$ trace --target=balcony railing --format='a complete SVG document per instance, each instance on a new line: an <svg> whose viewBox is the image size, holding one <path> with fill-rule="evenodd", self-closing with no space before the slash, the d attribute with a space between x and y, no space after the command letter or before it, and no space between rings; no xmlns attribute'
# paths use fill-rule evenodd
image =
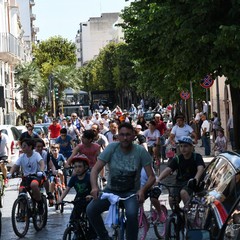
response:
<svg viewBox="0 0 240 240"><path fill-rule="evenodd" d="M23 46L19 40L11 34L9 33L0 33L0 59L2 59L8 61L17 62L25 59L24 49Z"/></svg>

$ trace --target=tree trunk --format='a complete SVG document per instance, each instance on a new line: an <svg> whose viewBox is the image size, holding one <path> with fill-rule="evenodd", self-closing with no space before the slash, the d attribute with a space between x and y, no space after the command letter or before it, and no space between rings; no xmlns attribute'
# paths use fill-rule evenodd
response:
<svg viewBox="0 0 240 240"><path fill-rule="evenodd" d="M232 102L233 115L234 133L235 146L238 153L240 153L240 140L239 136L240 130L240 110L240 103L239 98L240 94L240 90L239 88L235 88L230 85L230 89Z"/></svg>

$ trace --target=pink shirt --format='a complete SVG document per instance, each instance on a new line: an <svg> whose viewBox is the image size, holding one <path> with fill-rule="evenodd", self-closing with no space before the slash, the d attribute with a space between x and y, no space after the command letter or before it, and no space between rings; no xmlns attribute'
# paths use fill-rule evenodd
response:
<svg viewBox="0 0 240 240"><path fill-rule="evenodd" d="M86 155L90 161L90 168L92 168L95 164L97 160L97 157L100 151L100 145L99 145L95 143L91 143L91 146L90 147L86 147L86 145L82 144L78 144L79 150L80 153Z"/></svg>

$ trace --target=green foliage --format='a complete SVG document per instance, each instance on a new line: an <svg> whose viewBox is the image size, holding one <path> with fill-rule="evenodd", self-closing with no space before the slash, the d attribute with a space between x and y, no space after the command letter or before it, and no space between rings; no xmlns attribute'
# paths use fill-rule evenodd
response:
<svg viewBox="0 0 240 240"><path fill-rule="evenodd" d="M110 43L104 48L100 52L100 53L96 59L91 61L86 65L80 69L81 74L84 84L84 89L89 91L98 90L116 90L116 92L124 88L131 90L134 86L137 76L133 69L133 64L130 60L126 44L122 43L117 44L115 43Z"/></svg>
<svg viewBox="0 0 240 240"><path fill-rule="evenodd" d="M41 74L46 78L51 74L54 68L60 65L71 66L75 66L76 64L76 58L75 51L76 49L75 44L60 36L55 36L48 39L49 40L42 41L38 44L33 46L33 50L34 62L41 70Z"/></svg>
<svg viewBox="0 0 240 240"><path fill-rule="evenodd" d="M15 71L15 83L17 88L16 91L18 92L22 92L23 96L23 105L24 109L29 110L31 105L31 101L29 99L30 93L33 93L38 96L43 92L44 87L41 83L41 77L38 68L32 63L23 63L25 64L20 64L16 66Z"/></svg>
<svg viewBox="0 0 240 240"><path fill-rule="evenodd" d="M180 89L188 88L189 82L192 81L195 88L193 93L200 97L203 91L199 85L199 81L207 74L214 71L221 64L223 67L223 74L229 78L229 83L235 87L239 86L239 69L238 65L239 53L239 41L240 33L239 29L240 13L240 5L239 1L205 0L198 0L194 1L184 0L175 1L169 0L165 1L153 0L149 1L144 0L131 3L130 7L125 9L122 14L124 21L122 27L124 28L126 41L129 48L129 53L135 61L135 68L141 77L137 81L138 88L146 90L147 88L169 100L178 99Z"/></svg>

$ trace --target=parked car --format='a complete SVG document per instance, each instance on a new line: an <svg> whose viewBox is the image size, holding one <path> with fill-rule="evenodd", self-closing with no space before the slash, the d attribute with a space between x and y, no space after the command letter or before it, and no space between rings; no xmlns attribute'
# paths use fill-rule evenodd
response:
<svg viewBox="0 0 240 240"><path fill-rule="evenodd" d="M26 131L27 131L27 130L26 126L22 125L18 126L16 126L16 127L20 133L21 134Z"/></svg>
<svg viewBox="0 0 240 240"><path fill-rule="evenodd" d="M191 213L195 220L196 225L195 228L202 228L210 231L211 239L221 240L226 239L240 239L240 155L232 152L224 152L215 157L207 167L202 177L201 181L203 184L203 191L195 196L197 204L194 208L194 212Z"/></svg>
<svg viewBox="0 0 240 240"><path fill-rule="evenodd" d="M148 121L154 120L154 118L155 114L159 113L160 115L160 112L157 112L153 111L151 112L145 112L143 115L144 119L146 120L144 121L150 122Z"/></svg>
<svg viewBox="0 0 240 240"><path fill-rule="evenodd" d="M51 124L45 123L41 124L34 124L34 132L38 133L36 134L43 133L47 136L48 136L48 126Z"/></svg>
<svg viewBox="0 0 240 240"><path fill-rule="evenodd" d="M10 139L11 157L11 162L6 165L9 167L10 167L15 163L19 156L19 151L18 140L20 136L20 132L19 131L15 126L11 125L0 125L0 129L1 129L3 134L4 132Z"/></svg>

